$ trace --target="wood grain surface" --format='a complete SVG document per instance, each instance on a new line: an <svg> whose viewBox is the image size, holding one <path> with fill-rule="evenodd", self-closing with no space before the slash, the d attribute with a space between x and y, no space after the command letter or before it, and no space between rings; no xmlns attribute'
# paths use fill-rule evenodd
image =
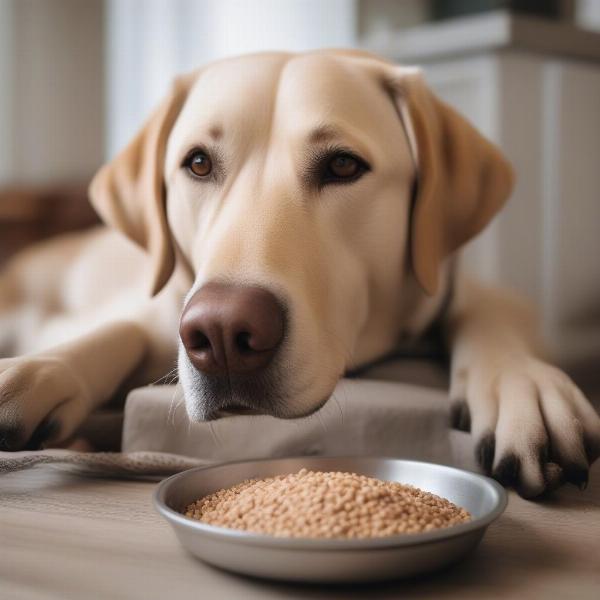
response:
<svg viewBox="0 0 600 600"><path fill-rule="evenodd" d="M185 553L168 525L153 510L150 499L155 483L80 477L46 466L0 477L0 599L124 599L207 598L213 599L326 598L560 598L595 599L600 597L600 462L593 469L590 485L583 493L569 485L550 498L536 503L526 501L511 493L508 511L491 527L479 548L461 564L446 571L415 580L363 586L314 586L273 583L233 575L205 565Z"/></svg>

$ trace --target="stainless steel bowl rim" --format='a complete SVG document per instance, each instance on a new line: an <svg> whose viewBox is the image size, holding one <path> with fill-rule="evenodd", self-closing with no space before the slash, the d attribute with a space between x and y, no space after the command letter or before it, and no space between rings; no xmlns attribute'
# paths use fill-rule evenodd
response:
<svg viewBox="0 0 600 600"><path fill-rule="evenodd" d="M153 495L153 502L157 511L170 522L179 524L220 540L226 539L232 542L248 545L286 548L296 550L348 550L371 549L419 545L461 536L486 527L500 516L505 510L508 500L506 490L493 479L479 474L449 466L421 461L400 459L396 457L339 455L322 457L329 459L351 460L355 459L381 461L389 460L418 465L426 465L457 473L480 480L488 485L496 495L495 507L484 515L465 523L424 533L406 534L385 537L352 539L344 538L319 538L279 537L211 525L189 518L166 505L165 500L170 487L178 480L200 471L248 463L264 463L291 459L295 460L306 459L306 456L279 457L272 459L262 459L227 462L193 468L171 476L159 483Z"/></svg>

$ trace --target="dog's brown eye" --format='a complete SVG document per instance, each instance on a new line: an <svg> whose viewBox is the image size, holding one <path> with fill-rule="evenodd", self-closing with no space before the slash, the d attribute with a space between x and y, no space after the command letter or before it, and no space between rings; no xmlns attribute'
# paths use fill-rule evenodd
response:
<svg viewBox="0 0 600 600"><path fill-rule="evenodd" d="M187 159L187 167L192 174L198 177L205 177L211 173L212 169L212 163L210 157L205 153L201 151L196 151Z"/></svg>
<svg viewBox="0 0 600 600"><path fill-rule="evenodd" d="M354 157L347 155L336 155L329 163L328 167L331 173L336 177L342 179L355 177L360 169L360 164Z"/></svg>
<svg viewBox="0 0 600 600"><path fill-rule="evenodd" d="M370 166L363 160L351 152L339 149L329 153L318 165L318 177L320 186L332 184L341 184L352 183L360 179L362 175L370 170Z"/></svg>

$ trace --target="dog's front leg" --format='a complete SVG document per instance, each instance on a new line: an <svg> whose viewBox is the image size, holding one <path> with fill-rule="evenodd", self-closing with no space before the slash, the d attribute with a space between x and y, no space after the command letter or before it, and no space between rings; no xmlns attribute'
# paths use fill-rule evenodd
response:
<svg viewBox="0 0 600 600"><path fill-rule="evenodd" d="M600 418L582 393L566 374L542 359L533 312L516 299L463 278L458 280L455 297L448 316L447 325L452 354L451 383L451 416L454 427L471 431L476 440L476 452L481 467L505 485L514 486L522 496L531 497L556 487L565 481L584 487L587 482L589 465L600 453Z"/></svg>
<svg viewBox="0 0 600 600"><path fill-rule="evenodd" d="M0 450L34 449L44 442L55 443L68 439L91 411L110 398L121 384L129 377L143 360L149 346L147 335L140 325L132 321L121 321L107 324L84 336L47 351L36 354L0 360Z"/></svg>

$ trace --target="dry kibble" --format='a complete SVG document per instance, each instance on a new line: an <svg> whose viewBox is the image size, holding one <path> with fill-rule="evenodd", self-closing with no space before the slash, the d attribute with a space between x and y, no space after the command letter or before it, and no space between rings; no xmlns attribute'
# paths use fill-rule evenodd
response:
<svg viewBox="0 0 600 600"><path fill-rule="evenodd" d="M342 538L359 538L382 537L408 533L418 533L452 526L472 519L467 511L445 499L409 485L385 481L353 473L335 472L316 472L303 469L297 473L262 479L247 480L230 488L222 489L191 504L185 510L185 516L212 525L283 537Z"/></svg>

